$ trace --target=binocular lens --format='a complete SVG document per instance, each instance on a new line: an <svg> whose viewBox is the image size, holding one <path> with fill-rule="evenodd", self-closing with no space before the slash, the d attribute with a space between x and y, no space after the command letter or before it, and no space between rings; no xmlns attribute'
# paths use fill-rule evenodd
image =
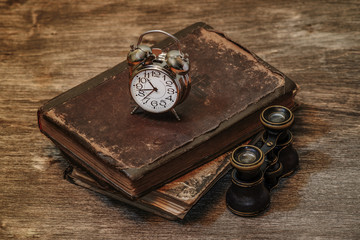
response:
<svg viewBox="0 0 360 240"><path fill-rule="evenodd" d="M276 130L283 130L289 127L292 123L294 119L294 117L291 111L285 107L281 106L271 106L267 108L262 112L260 119L264 127L269 130L269 129Z"/></svg>
<svg viewBox="0 0 360 240"><path fill-rule="evenodd" d="M284 121L285 121L286 117L284 113L282 112L272 112L274 113L270 113L269 116L269 120L272 122L276 123L280 123Z"/></svg>
<svg viewBox="0 0 360 240"><path fill-rule="evenodd" d="M255 162L255 161L257 158L256 154L250 151L246 151L241 153L240 153L238 157L238 161L245 164L249 164Z"/></svg>
<svg viewBox="0 0 360 240"><path fill-rule="evenodd" d="M233 166L239 170L244 171L251 171L258 168L263 162L264 158L263 154L260 149L254 146L248 145L243 145L234 150L233 154L232 155L232 160L231 162Z"/></svg>

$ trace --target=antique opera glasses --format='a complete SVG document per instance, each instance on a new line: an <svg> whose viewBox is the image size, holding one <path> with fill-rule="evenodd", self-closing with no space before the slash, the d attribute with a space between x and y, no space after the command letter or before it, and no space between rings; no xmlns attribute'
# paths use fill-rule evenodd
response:
<svg viewBox="0 0 360 240"><path fill-rule="evenodd" d="M280 178L288 176L295 171L298 166L299 162L297 151L292 146L293 136L289 129L294 120L294 115L290 110L282 106L270 106L261 113L260 120L265 129L265 131L256 137L247 145L243 145L235 149L232 154L231 163L234 168L232 175L232 183L226 194L226 202L229 209L235 214L242 216L255 216L267 208L270 203L270 190L274 188L278 183Z"/></svg>

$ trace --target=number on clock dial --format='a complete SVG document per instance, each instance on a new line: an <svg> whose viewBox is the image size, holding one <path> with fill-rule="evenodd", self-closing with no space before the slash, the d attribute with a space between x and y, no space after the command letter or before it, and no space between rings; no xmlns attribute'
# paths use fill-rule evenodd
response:
<svg viewBox="0 0 360 240"><path fill-rule="evenodd" d="M161 71L157 70L146 70L140 72L134 76L131 83L131 87L130 91L133 98L140 107L147 111L157 113L166 111L172 108L176 102L177 98L177 89L175 84L168 75Z"/></svg>

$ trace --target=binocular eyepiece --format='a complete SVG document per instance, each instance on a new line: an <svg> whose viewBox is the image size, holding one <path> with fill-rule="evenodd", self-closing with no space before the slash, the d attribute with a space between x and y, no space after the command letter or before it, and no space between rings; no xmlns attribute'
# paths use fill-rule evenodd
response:
<svg viewBox="0 0 360 240"><path fill-rule="evenodd" d="M229 209L234 213L241 216L255 216L267 208L270 203L270 191L277 185L280 178L287 176L294 172L298 165L298 156L296 151L292 146L292 135L289 129L294 120L293 114L288 108L281 106L270 106L261 112L260 120L265 129L260 135L260 138L257 137L247 145L240 146L234 150L232 154L231 163L234 168L232 175L232 183L226 194L226 202Z"/></svg>

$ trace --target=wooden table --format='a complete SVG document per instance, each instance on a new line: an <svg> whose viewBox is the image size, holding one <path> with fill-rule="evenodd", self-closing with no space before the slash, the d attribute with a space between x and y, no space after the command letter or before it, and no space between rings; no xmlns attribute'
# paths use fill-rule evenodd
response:
<svg viewBox="0 0 360 240"><path fill-rule="evenodd" d="M360 239L360 179L359 175L360 159L359 137L360 133L360 7L358 1L252 1L110 1L80 1L2 0L0 4L0 77L0 239L12 238L17 239L37 238L44 239L264 239ZM299 153L301 168L294 176L281 182L279 187L273 192L271 208L262 215L254 218L241 218L230 213L225 206L225 193L230 183L230 175L226 176L194 207L185 220L172 222L70 184L61 177L66 166L63 158L51 142L40 133L37 127L36 111L45 101L98 74L124 60L130 44L135 43L139 35L149 29L160 29L173 33L197 21L203 21L228 34L231 38L247 47L268 62L282 71L301 86L297 99L302 105L295 114L296 120L293 130L295 138L294 144Z"/></svg>

